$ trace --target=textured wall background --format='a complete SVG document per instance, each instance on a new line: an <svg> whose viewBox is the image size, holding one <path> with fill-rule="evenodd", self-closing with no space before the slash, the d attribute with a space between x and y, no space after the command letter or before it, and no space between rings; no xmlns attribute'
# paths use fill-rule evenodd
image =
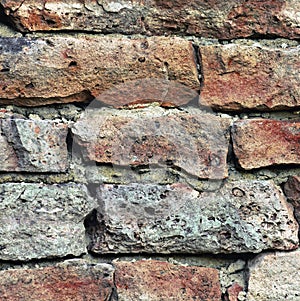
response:
<svg viewBox="0 0 300 301"><path fill-rule="evenodd" d="M254 1L174 1L48 0L0 0L0 299L12 301L75 300L135 300L263 301L300 300L300 262L299 239L300 205L300 4L298 0Z"/></svg>

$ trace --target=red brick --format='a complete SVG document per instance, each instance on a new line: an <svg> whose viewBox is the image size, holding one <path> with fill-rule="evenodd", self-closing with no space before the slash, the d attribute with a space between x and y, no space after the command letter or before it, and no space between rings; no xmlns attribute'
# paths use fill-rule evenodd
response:
<svg viewBox="0 0 300 301"><path fill-rule="evenodd" d="M243 291L243 287L242 287L237 283L233 283L227 290L227 295L225 300L228 301L239 301L238 297L240 293L241 292Z"/></svg>
<svg viewBox="0 0 300 301"><path fill-rule="evenodd" d="M74 261L67 261L56 266L34 269L23 269L0 271L0 288L1 300L6 301L79 301L85 300L90 301L94 300L101 301L109 300L112 293L113 285L113 267L107 264L97 264L91 265L79 259Z"/></svg>
<svg viewBox="0 0 300 301"><path fill-rule="evenodd" d="M232 111L237 110L253 109L258 110L271 110L291 108L296 107L300 105L299 79L300 61L300 49L295 47L286 49L272 48L256 45L249 46L234 44L220 45L201 46L200 51L202 59L204 82L200 95L200 103L215 109Z"/></svg>
<svg viewBox="0 0 300 301"><path fill-rule="evenodd" d="M298 11L299 13L299 0L274 0L260 1L256 0L246 1L229 0L225 2L221 0L202 1L192 0L188 2L181 0L172 1L150 0L146 2L135 0L131 1L125 0L117 2L111 0L105 1L87 0L83 2L79 0L64 1L50 0L52 1L37 0L13 1L4 0L0 1L12 21L21 31L61 30L83 30L108 33L124 33L128 34L137 33L157 34L172 33L184 33L206 37L214 37L222 39L228 39L240 37L247 37L257 35L273 35L291 38L300 38Z"/></svg>
<svg viewBox="0 0 300 301"><path fill-rule="evenodd" d="M234 123L232 131L234 152L241 167L247 170L267 166L282 164L299 164L300 160L300 122L285 121L261 119L250 119L246 120L241 120Z"/></svg>
<svg viewBox="0 0 300 301"><path fill-rule="evenodd" d="M194 300L221 301L221 295L218 270L217 269L192 266L181 266L159 261L151 260L143 260L134 262L115 262L116 269L115 276L115 282L117 289L118 297L120 301L128 301L143 300L147 301L158 300L162 301L177 300L183 301Z"/></svg>
<svg viewBox="0 0 300 301"><path fill-rule="evenodd" d="M161 37L135 38L104 36L100 37L82 35L77 37L71 36L60 36L37 38L24 37L18 38L0 38L0 45L2 49L0 56L0 104L15 104L29 106L91 100L106 90L113 87L117 84L138 79L153 78L173 81L177 84L185 85L187 89L199 90L199 83L194 50L191 42L178 37L170 38ZM178 100L178 105L190 101L190 98L183 98L173 97L174 106ZM134 98L132 102L140 102ZM119 106L115 101L114 105ZM144 102L144 98L139 101Z"/></svg>

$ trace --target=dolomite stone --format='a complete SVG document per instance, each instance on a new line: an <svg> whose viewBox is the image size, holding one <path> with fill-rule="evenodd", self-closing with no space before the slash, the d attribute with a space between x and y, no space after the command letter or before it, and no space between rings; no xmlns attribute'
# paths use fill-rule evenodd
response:
<svg viewBox="0 0 300 301"><path fill-rule="evenodd" d="M231 253L259 252L269 249L288 250L298 248L298 225L293 216L293 211L278 188L270 181L241 181L226 184L218 192L198 192L184 184L163 185L147 184L115 185L104 184L100 186L98 190L99 207L86 219L86 226L90 241L89 249L93 252L102 254L109 253Z"/></svg>
<svg viewBox="0 0 300 301"><path fill-rule="evenodd" d="M65 172L68 166L68 154L66 141L68 132L68 126L60 122L48 120L27 120L11 116L11 117L0 119L0 143L1 147L0 162L0 171L14 171L37 172Z"/></svg>
<svg viewBox="0 0 300 301"><path fill-rule="evenodd" d="M116 1L112 0L88 0L84 1L76 0L65 1L47 0L26 0L21 2L16 0L0 0L6 14L19 30L23 31L64 30L78 30L108 33L123 33L127 34L140 33L154 34L181 33L224 39L228 39L258 35L272 35L293 38L299 38L300 34L299 26L300 22L298 13L300 9L298 0L237 1L233 0L224 2L220 0L208 1L201 1L193 0L188 2L180 0L173 1L151 0L147 1L129 0Z"/></svg>
<svg viewBox="0 0 300 301"><path fill-rule="evenodd" d="M70 184L51 185L18 183L0 184L0 221L1 225L0 232L0 260L27 260L51 257L61 257L69 255L77 256L86 253L86 244L84 222L85 217L96 205L94 201L88 195L86 187L82 185Z"/></svg>
<svg viewBox="0 0 300 301"><path fill-rule="evenodd" d="M32 269L19 269L0 271L0 289L1 299L7 301L56 301L60 300L69 301L81 301L83 300L90 301L94 300L101 301L109 300L114 286L113 281L113 266L106 264L90 264L82 260L69 260L54 266Z"/></svg>
<svg viewBox="0 0 300 301"><path fill-rule="evenodd" d="M229 142L229 138L226 134L230 124L230 118L223 118L196 110L165 110L159 107L152 107L133 111L122 110L118 111L105 108L87 110L72 128L76 140L82 147L89 159L101 163L111 163L116 165L129 166L158 165L166 168L171 165L188 173L202 178L221 179L227 176L227 168L226 159Z"/></svg>
<svg viewBox="0 0 300 301"><path fill-rule="evenodd" d="M0 104L14 104L26 106L44 105L54 103L77 102L91 100L115 85L125 82L139 79L152 78L175 81L192 89L199 90L199 83L194 50L191 42L178 37L168 38L163 37L133 38L110 36L102 36L80 35L76 36L58 35L57 36L9 38L0 38ZM184 99L179 102L187 101L191 99ZM179 100L178 96L174 101Z"/></svg>
<svg viewBox="0 0 300 301"><path fill-rule="evenodd" d="M284 185L284 191L286 196L293 206L294 208L294 213L297 220L300 225L300 176L290 176L288 180Z"/></svg>
<svg viewBox="0 0 300 301"><path fill-rule="evenodd" d="M116 269L115 274L115 282L119 301L129 301L142 300L147 301L158 300L162 301L177 300L187 301L188 300L199 300L221 301L221 294L218 269L208 268L193 266L181 266L155 260L142 260L134 262L116 261L114 263Z"/></svg>
<svg viewBox="0 0 300 301"><path fill-rule="evenodd" d="M238 44L229 44L227 45L218 45L200 46L200 51L202 59L202 71L204 75L204 84L201 91L200 98L200 103L218 110L228 110L228 111L253 109L258 110L275 110L286 109L300 106L299 74L300 64L300 47L280 48L271 48L256 44L250 46Z"/></svg>
<svg viewBox="0 0 300 301"><path fill-rule="evenodd" d="M286 253L287 252L279 253L279 252L260 255L249 264L249 270L250 276L249 281L247 301L271 301L275 300L280 301L300 301L300 251L297 250L292 252Z"/></svg>
<svg viewBox="0 0 300 301"><path fill-rule="evenodd" d="M255 119L241 120L234 123L232 128L233 148L238 161L242 168L249 170L255 168L257 168L279 164L299 164L300 160L300 146L299 142L300 136L300 122L292 121L285 121L261 119Z"/></svg>

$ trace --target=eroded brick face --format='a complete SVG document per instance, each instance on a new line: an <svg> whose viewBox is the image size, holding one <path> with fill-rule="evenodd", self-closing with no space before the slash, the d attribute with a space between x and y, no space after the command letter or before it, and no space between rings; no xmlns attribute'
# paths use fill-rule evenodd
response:
<svg viewBox="0 0 300 301"><path fill-rule="evenodd" d="M224 2L220 0L208 1L170 1L152 0L145 2L136 0L132 1L101 1L91 0L85 1L75 0L64 2L52 0L48 1L40 0L36 1L30 0L20 1L8 1L2 0L1 3L5 9L6 13L17 28L23 31L62 30L83 30L107 33L123 33L127 34L138 33L149 34L182 33L222 39L229 39L243 37L249 37L257 35L268 35L292 38L299 38L299 19L295 12L299 11L299 4L298 0L254 1L240 1L232 0Z"/></svg>
<svg viewBox="0 0 300 301"><path fill-rule="evenodd" d="M0 104L16 104L24 106L33 106L60 103L88 101L98 97L102 93L120 83L140 79L151 78L175 81L193 90L199 90L199 83L194 50L191 42L178 37L170 38L160 37L134 38L107 36L98 37L94 36L59 36L37 37L0 38L0 46L2 50L0 54L0 66L2 70L0 80ZM190 101L190 98L174 98L174 106ZM114 106L124 105L115 101ZM145 99L139 99L143 103Z"/></svg>
<svg viewBox="0 0 300 301"><path fill-rule="evenodd" d="M118 294L119 301L128 301L143 300L147 301L158 300L164 301L175 300L180 300L184 301L193 300L201 300L221 301L221 293L219 279L219 274L218 270L211 268L207 268L192 266L181 266L154 260L143 260L134 262L116 261L114 263L116 269L115 276L115 282Z"/></svg>
<svg viewBox="0 0 300 301"><path fill-rule="evenodd" d="M0 164L0 171L35 172L65 172L68 166L68 155L66 139L67 140L68 126L62 122L47 120L33 120L23 119L19 117L10 116L10 117L0 119L0 143L1 147Z"/></svg>
<svg viewBox="0 0 300 301"><path fill-rule="evenodd" d="M226 159L229 142L228 130L231 122L230 118L223 118L196 110L167 110L157 107L152 107L145 109L132 111L104 109L89 110L77 121L72 130L78 143L82 146L83 151L89 159L101 163L110 163L123 166L130 166L157 165L163 168L170 166L180 168L186 172L201 178L216 179L224 179L227 175L227 166Z"/></svg>
<svg viewBox="0 0 300 301"><path fill-rule="evenodd" d="M241 110L276 110L296 107L300 105L299 79L300 59L300 51L299 47L293 47L285 49L276 47L267 47L259 44L259 42L254 45L243 45L237 44L219 45L201 46L199 50L202 58L204 81L200 95L200 104L208 106L218 110L228 111Z"/></svg>
<svg viewBox="0 0 300 301"><path fill-rule="evenodd" d="M62 300L67 301L80 301L84 300L89 301L95 300L104 301L109 300L114 286L113 281L113 266L106 264L90 264L82 260L70 260L56 266L34 269L19 269L3 271L0 272L0 286L1 300L10 301L58 301Z"/></svg>
<svg viewBox="0 0 300 301"><path fill-rule="evenodd" d="M298 164L300 159L300 123L296 121L286 121L262 119L254 119L242 120L235 122L232 129L233 139L233 146L235 154L241 167L248 170L261 167L282 164Z"/></svg>

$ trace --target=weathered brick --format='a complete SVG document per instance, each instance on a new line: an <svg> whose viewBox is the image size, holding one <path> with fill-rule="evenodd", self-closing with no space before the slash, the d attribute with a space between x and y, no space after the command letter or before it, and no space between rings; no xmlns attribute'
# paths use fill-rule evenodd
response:
<svg viewBox="0 0 300 301"><path fill-rule="evenodd" d="M81 36L54 36L42 37L0 38L0 70L0 103L7 104L15 104L31 106L62 102L70 102L91 100L116 84L138 79L151 78L170 79L193 89L199 90L199 84L194 51L192 43L179 37L168 38L162 37L134 38L106 36L101 37L80 35Z"/></svg>
<svg viewBox="0 0 300 301"><path fill-rule="evenodd" d="M108 108L87 110L72 128L77 142L84 147L84 151L90 159L102 163L110 163L123 166L156 165L164 167L172 165L200 178L221 179L227 176L227 168L226 159L228 148L229 138L226 134L230 124L230 118L223 118L196 110L165 110L159 107L153 107L134 111L122 110L118 111Z"/></svg>
<svg viewBox="0 0 300 301"><path fill-rule="evenodd" d="M260 255L249 263L249 268L250 277L249 280L247 301L300 301L300 274L299 270L300 260L300 250L296 251L287 253L269 253Z"/></svg>
<svg viewBox="0 0 300 301"><path fill-rule="evenodd" d="M299 224L300 224L300 176L290 176L288 180L285 184L284 186L284 190L285 194L294 207L294 210L295 216Z"/></svg>
<svg viewBox="0 0 300 301"><path fill-rule="evenodd" d="M223 0L205 1L192 0L188 2L180 0L174 1L151 0L146 2L135 0L131 1L125 0L116 2L112 0L101 1L91 0L86 1L74 0L70 1L44 0L35 0L15 1L1 0L0 2L10 18L21 31L60 30L83 30L110 33L124 33L128 34L137 33L157 34L172 33L183 33L225 39L258 35L273 35L291 38L299 38L300 34L299 27L300 22L297 13L299 9L299 2L295 0L242 1L228 0L225 4Z"/></svg>
<svg viewBox="0 0 300 301"><path fill-rule="evenodd" d="M183 184L163 185L145 184L117 185L101 185L98 190L99 207L86 221L87 232L91 238L89 249L96 253L138 253L142 252L153 253L227 253L259 252L268 249L295 249L298 244L298 225L293 216L292 208L286 201L282 193L271 181L241 181L226 184L217 192L198 192Z"/></svg>
<svg viewBox="0 0 300 301"><path fill-rule="evenodd" d="M5 260L23 260L52 257L61 257L69 255L73 255L78 256L86 252L86 246L84 222L85 217L96 205L95 201L89 197L87 190L84 186L73 184L49 185L38 184L14 183L0 184L0 221L1 225L0 232L0 259Z"/></svg>
<svg viewBox="0 0 300 301"><path fill-rule="evenodd" d="M11 116L11 117L0 119L0 143L1 147L0 162L0 171L14 171L37 172L62 172L66 170L68 166L68 154L66 141L68 132L68 126L60 122L48 120L27 120Z"/></svg>
<svg viewBox="0 0 300 301"><path fill-rule="evenodd" d="M296 107L300 105L299 79L300 61L300 47L282 48L272 48L257 44L249 46L238 44L229 44L227 45L218 45L200 46L200 50L204 77L204 83L200 95L200 103L220 110L243 110L247 109L264 110L271 110Z"/></svg>
<svg viewBox="0 0 300 301"><path fill-rule="evenodd" d="M221 301L221 294L218 269L208 268L193 266L181 266L172 264L165 262L153 260L142 260L134 262L115 261L114 264L116 268L115 275L115 283L117 288L118 298L119 301L129 301L142 300L147 301L158 300L162 301L177 300L199 300Z"/></svg>
<svg viewBox="0 0 300 301"><path fill-rule="evenodd" d="M1 300L6 301L58 301L62 300L67 301L81 301L83 300L90 301L94 300L101 301L109 300L114 286L113 281L113 266L106 264L90 264L82 260L69 260L54 266L32 269L19 269L0 271L0 288Z"/></svg>
<svg viewBox="0 0 300 301"><path fill-rule="evenodd" d="M235 122L232 128L233 144L234 152L241 167L248 170L250 169L279 164L299 164L300 160L300 122L261 119L257 118L258 119L248 119Z"/></svg>

